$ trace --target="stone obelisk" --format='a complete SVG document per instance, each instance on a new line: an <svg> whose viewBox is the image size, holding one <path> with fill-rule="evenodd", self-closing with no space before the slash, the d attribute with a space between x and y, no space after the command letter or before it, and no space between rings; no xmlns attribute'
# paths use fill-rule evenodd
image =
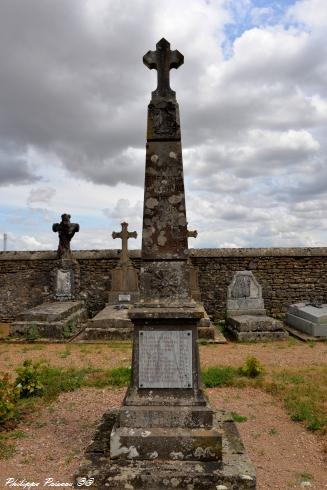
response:
<svg viewBox="0 0 327 490"><path fill-rule="evenodd" d="M152 93L152 97L148 109L146 156L142 245L143 272L141 276L141 296L144 303L169 303L186 304L191 300L190 291L190 269L187 265L188 251L188 236L194 236L194 232L188 232L186 214L179 110L175 92L170 88L169 75L171 68L177 68L184 63L184 56L177 50L171 52L170 45L164 38L157 43L156 51L149 51L143 58L144 64L151 69L157 69L158 86Z"/></svg>
<svg viewBox="0 0 327 490"><path fill-rule="evenodd" d="M183 62L183 54L170 50L170 45L164 38L156 44L156 51L150 51L142 58L147 67L157 69L158 85L152 96L148 110L142 249L142 261L140 273L140 300L128 312L134 325L132 365L132 379L118 414L108 411L88 453L89 464L85 470L87 475L95 478L97 488L157 490L161 489L208 490L251 490L255 488L255 478L246 458L232 421L226 420L233 428L226 435L226 425L222 415L212 410L202 390L197 339L197 325L204 312L191 297L191 276L189 263L187 237L196 233L187 231L179 111L174 91L170 88L169 73L171 68L178 68ZM226 440L223 454L223 436Z"/></svg>

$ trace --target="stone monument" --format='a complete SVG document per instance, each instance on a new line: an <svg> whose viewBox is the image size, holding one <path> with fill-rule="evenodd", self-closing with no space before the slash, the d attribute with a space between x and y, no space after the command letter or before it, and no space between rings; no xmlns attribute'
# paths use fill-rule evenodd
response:
<svg viewBox="0 0 327 490"><path fill-rule="evenodd" d="M82 301L78 299L79 289L79 263L73 258L70 246L70 242L73 237L79 230L79 224L69 222L71 217L68 213L61 216L61 222L53 224L52 230L59 233L59 242L57 254L56 266L51 273L51 301L47 301L35 307L22 312L11 326L11 335L30 336L32 331L34 336L49 338L68 338L77 332L80 324L84 322L87 318L87 314Z"/></svg>
<svg viewBox="0 0 327 490"><path fill-rule="evenodd" d="M53 284L54 298L60 301L73 300L78 292L79 284L79 266L76 260L73 259L70 247L70 243L76 232L79 232L79 224L70 222L71 215L64 213L61 217L61 223L53 223L52 230L59 233L59 242L57 252L58 266L53 272Z"/></svg>
<svg viewBox="0 0 327 490"><path fill-rule="evenodd" d="M76 340L124 340L132 338L133 332L133 325L128 315L128 311L135 301L139 299L138 275L128 255L128 239L133 238L137 238L137 232L128 232L128 223L121 223L122 231L112 233L113 239L120 238L122 241L122 248L118 264L112 271L112 278L108 304L93 318L88 323L85 329Z"/></svg>
<svg viewBox="0 0 327 490"><path fill-rule="evenodd" d="M288 337L288 333L284 330L282 322L268 316L267 317L262 296L262 288L251 271L238 271L235 274L231 283L228 287L227 296L226 329L239 341L259 341L284 339Z"/></svg>
<svg viewBox="0 0 327 490"><path fill-rule="evenodd" d="M319 301L315 301L311 303L299 303L291 305L288 307L286 320L287 324L297 331L301 332L305 337L317 339L327 339L327 304ZM294 332L290 330L292 334Z"/></svg>
<svg viewBox="0 0 327 490"><path fill-rule="evenodd" d="M122 231L120 232L113 232L111 236L115 239L119 237L122 241L122 249L118 265L112 272L112 279L111 290L109 294L109 304L129 303L133 303L140 298L139 297L138 278L137 273L128 255L128 239L133 238L137 239L137 232L128 232L128 223L121 223Z"/></svg>
<svg viewBox="0 0 327 490"><path fill-rule="evenodd" d="M171 51L169 42L164 39L158 42L156 51L149 51L142 60L150 69L155 68L158 74L158 87L153 93L148 111L142 247L142 263L140 277L140 300L129 312L134 325L132 379L119 413L110 412L106 414L87 453L88 460L79 472L79 477L94 478L94 488L129 489L161 489L166 488L201 489L254 489L256 485L254 471L246 456L235 426L229 417L221 412L213 412L201 387L197 331L197 324L203 313L191 296L191 277L188 261L188 235L186 217L180 129L178 104L169 84L169 70L183 64L183 56L177 51Z"/></svg>

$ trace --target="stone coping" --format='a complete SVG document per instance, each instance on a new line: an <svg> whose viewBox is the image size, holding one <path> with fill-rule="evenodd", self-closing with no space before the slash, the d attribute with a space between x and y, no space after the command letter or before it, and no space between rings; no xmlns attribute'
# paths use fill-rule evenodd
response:
<svg viewBox="0 0 327 490"><path fill-rule="evenodd" d="M256 258L265 257L300 257L327 256L327 247L278 247L274 248L190 248L190 257L198 258L213 257L252 257ZM5 252L0 252L0 261L5 260L9 261L16 260L57 260L56 251L7 251ZM101 259L117 259L120 253L120 249L104 249L102 250L78 250L72 252L72 257L78 260ZM129 256L134 259L141 258L141 250L129 250Z"/></svg>

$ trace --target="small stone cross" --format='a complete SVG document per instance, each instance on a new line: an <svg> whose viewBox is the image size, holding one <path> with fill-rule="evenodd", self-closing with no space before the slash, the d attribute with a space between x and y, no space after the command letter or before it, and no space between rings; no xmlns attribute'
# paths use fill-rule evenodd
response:
<svg viewBox="0 0 327 490"><path fill-rule="evenodd" d="M137 238L137 233L136 231L132 232L127 231L128 225L128 223L124 222L122 224L121 222L122 231L120 232L113 232L112 235L113 239L120 238L121 238L122 242L122 250L120 258L120 262L123 263L128 263L129 260L128 255L128 239L131 238Z"/></svg>
<svg viewBox="0 0 327 490"><path fill-rule="evenodd" d="M150 69L157 69L157 88L153 93L152 91L153 96L166 97L175 97L175 92L170 87L170 79L169 74L171 67L176 69L184 63L184 57L178 50L170 51L170 44L166 39L162 38L156 45L156 51L148 51L143 58L143 63Z"/></svg>

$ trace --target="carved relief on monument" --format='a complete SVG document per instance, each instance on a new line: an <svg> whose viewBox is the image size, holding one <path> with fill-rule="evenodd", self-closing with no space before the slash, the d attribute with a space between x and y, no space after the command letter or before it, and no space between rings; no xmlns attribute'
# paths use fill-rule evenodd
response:
<svg viewBox="0 0 327 490"><path fill-rule="evenodd" d="M153 132L155 135L171 137L176 137L177 133L179 129L179 124L177 118L176 104L169 102L162 102L158 104L149 103L149 114L152 122Z"/></svg>

